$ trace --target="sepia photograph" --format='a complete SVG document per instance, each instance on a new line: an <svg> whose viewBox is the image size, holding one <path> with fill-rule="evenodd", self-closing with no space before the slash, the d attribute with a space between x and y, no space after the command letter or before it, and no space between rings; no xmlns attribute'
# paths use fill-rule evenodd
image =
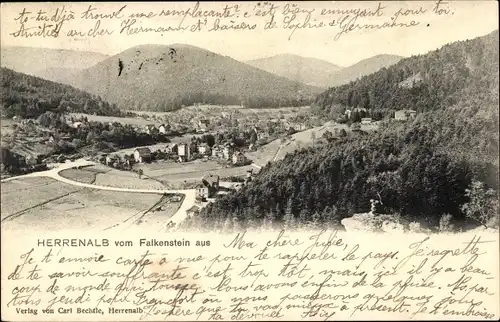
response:
<svg viewBox="0 0 500 322"><path fill-rule="evenodd" d="M29 235L35 241L13 255L10 283L14 283L17 270L27 265L28 251L65 249L75 255L76 246L94 247L116 246L110 236L130 237L117 246L132 246L137 255L148 247L177 247L177 252L203 255L211 244L219 252L238 250L243 257L264 259L243 236L251 236L254 243L271 234L267 247L299 247L292 234L315 234L304 238L309 241L327 237L328 247L341 246L350 238L368 248L381 237L360 238L366 234L387 237L384 256L370 252L362 259L381 267L405 252L396 249L391 254L388 247L400 246L417 257L413 233L426 238L466 238L458 242L433 242L434 247L472 244L492 248L479 261L456 258L470 249L451 254L429 251L429 264L438 253L461 273L486 279L482 282L444 277L452 290L488 297L482 304L498 301L498 287L486 288L488 281L498 284L498 253L499 211L499 56L498 5L495 1L435 1L159 2L89 3L2 3L1 8L1 221L2 249ZM363 318L319 305L318 312L279 316L278 305L306 302L300 295L283 294L280 304L271 308L238 309L227 293L247 290L233 284L247 276L270 279L270 272L250 272L252 261L240 275L214 282L213 295L224 301L228 316L203 306L196 314L157 316L150 312L165 303L148 298L144 290L132 296L127 306L136 314L148 312L148 320L259 320L272 319L321 320ZM498 302L484 309L473 301L452 313L458 298L433 304L434 314L415 303L416 311L375 309L403 319L498 319ZM42 318L42 307L36 314L35 294L44 302L43 290L32 288L27 298L17 297L23 291L16 286L12 291L2 289L2 308L7 301L11 321ZM303 279L298 267L315 256L302 256L290 275L283 273L293 260L279 253L272 257L286 267L277 275L290 281ZM80 316L78 320L135 320L139 315L118 316L89 302L85 304L98 316ZM315 300L334 301L318 294L344 294L318 282ZM63 313L56 306L65 300L50 301L43 314ZM342 266L358 250L345 244ZM360 304L353 311L368 317L374 311ZM342 279L333 273L322 283L340 283ZM66 280L54 270L47 283ZM485 273L480 263L494 263L493 272ZM77 240L46 236L65 232ZM385 284L385 292L390 292L403 281ZM337 264L324 262L316 268L334 269ZM415 275L411 285L428 281ZM317 256L333 261L323 250ZM99 300L112 308L114 301ZM73 300L66 300L66 306L80 302ZM345 304L355 299L346 295Z"/></svg>

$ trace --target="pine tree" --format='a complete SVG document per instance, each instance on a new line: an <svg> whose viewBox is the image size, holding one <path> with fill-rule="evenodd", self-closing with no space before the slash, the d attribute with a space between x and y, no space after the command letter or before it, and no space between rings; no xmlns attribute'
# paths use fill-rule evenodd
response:
<svg viewBox="0 0 500 322"><path fill-rule="evenodd" d="M295 229L296 223L296 221L293 212L292 213L293 202L292 198L289 198L285 211L285 214L283 218L284 225L285 229Z"/></svg>
<svg viewBox="0 0 500 322"><path fill-rule="evenodd" d="M331 210L331 207L329 206L325 206L321 214L321 221L324 223L328 223L329 218Z"/></svg>
<svg viewBox="0 0 500 322"><path fill-rule="evenodd" d="M256 227L257 226L256 224L255 217L251 216L249 217L247 217L246 220L245 228L248 229L252 229Z"/></svg>
<svg viewBox="0 0 500 322"><path fill-rule="evenodd" d="M272 230L275 220L276 216L275 215L272 211L269 211L266 215L263 220L263 228L266 230Z"/></svg>
<svg viewBox="0 0 500 322"><path fill-rule="evenodd" d="M228 233L232 232L233 228L233 221L228 215L225 220L223 225L222 232L224 233Z"/></svg>
<svg viewBox="0 0 500 322"><path fill-rule="evenodd" d="M323 211L322 216L325 223L328 227L336 226L340 224L340 217L338 213L337 207L333 204L332 207L327 206Z"/></svg>
<svg viewBox="0 0 500 322"><path fill-rule="evenodd" d="M299 220L301 225L304 225L311 220L310 215L310 214L307 208L305 208L301 210L299 216Z"/></svg>
<svg viewBox="0 0 500 322"><path fill-rule="evenodd" d="M289 213L285 214L285 215L283 219L284 221L284 228L288 230L295 229L296 227L296 222L294 217L293 214Z"/></svg>
<svg viewBox="0 0 500 322"><path fill-rule="evenodd" d="M319 227L321 223L321 216L319 212L315 211L312 216L311 227L312 228L314 229Z"/></svg>
<svg viewBox="0 0 500 322"><path fill-rule="evenodd" d="M237 231L235 232L241 231L243 227L242 226L240 222L240 221L236 215L232 217L232 219L233 231Z"/></svg>

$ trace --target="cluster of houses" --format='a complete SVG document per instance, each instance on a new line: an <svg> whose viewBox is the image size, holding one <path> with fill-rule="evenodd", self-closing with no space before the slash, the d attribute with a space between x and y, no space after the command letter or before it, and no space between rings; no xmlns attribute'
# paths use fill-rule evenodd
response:
<svg viewBox="0 0 500 322"><path fill-rule="evenodd" d="M231 161L232 165L244 165L247 161L247 159L243 153L239 151L236 151L234 147L228 144L221 146L216 145L212 147L205 143L199 144L193 143L185 143L181 144L171 143L166 146L166 152L178 156L178 162L185 162L193 160L193 159L196 154L200 156L212 156L213 158L222 159L227 161Z"/></svg>
<svg viewBox="0 0 500 322"><path fill-rule="evenodd" d="M243 165L247 162L247 158L245 156L242 152L236 150L232 145L227 144L223 146L216 146L212 147L212 149L211 153L212 157L229 161L234 165Z"/></svg>
<svg viewBox="0 0 500 322"><path fill-rule="evenodd" d="M142 125L135 125L134 130L139 133L145 133L150 135L157 134L168 134L174 131L180 130L175 124L164 123L159 125L152 124ZM202 119L194 123L193 124L193 128L199 132L207 132L210 121ZM75 128L82 126L87 121L85 118L81 118L77 120L72 119L68 119L66 122L68 126ZM114 122L108 122L108 125L112 126Z"/></svg>
<svg viewBox="0 0 500 322"><path fill-rule="evenodd" d="M153 124L148 124L141 129L139 128L136 129L148 134L152 134L157 133L165 134L170 132L173 130L171 125L169 124L161 124L157 126ZM208 128L210 124L209 120L205 119L201 119L196 122L194 122L193 127L193 128L199 132L204 133L208 131Z"/></svg>
<svg viewBox="0 0 500 322"><path fill-rule="evenodd" d="M77 157L75 156L71 157L67 157L61 154L59 155L51 155L41 154L34 152L22 151L20 150L12 151L7 148L1 147L0 172L3 172L8 168L14 173L28 173L34 171L42 171L48 168L52 162L60 163L74 161Z"/></svg>
<svg viewBox="0 0 500 322"><path fill-rule="evenodd" d="M202 179L200 183L196 187L196 200L199 202L205 202L213 198L221 197L228 193L230 189L220 187L220 178L218 175L210 174ZM196 216L202 208L196 205L187 210L187 216Z"/></svg>
<svg viewBox="0 0 500 322"><path fill-rule="evenodd" d="M162 124L158 126L158 127L153 124L147 124L141 131L150 135L157 133L160 133L165 134L171 131L171 126L168 124Z"/></svg>
<svg viewBox="0 0 500 322"><path fill-rule="evenodd" d="M196 198L200 201L206 201L211 198L217 198L228 194L231 190L235 190L240 189L242 185L246 184L252 180L253 174L253 170L248 170L246 177L244 181L240 183L236 183L231 187L221 187L220 182L220 177L214 174L210 174L204 177L201 181L201 183L196 186L197 194Z"/></svg>
<svg viewBox="0 0 500 322"><path fill-rule="evenodd" d="M128 155L124 155L122 159L119 155L113 154L100 154L97 156L97 160L102 163L112 167L119 168L123 166L127 166L130 167L134 162L134 158Z"/></svg>
<svg viewBox="0 0 500 322"><path fill-rule="evenodd" d="M40 162L41 156L37 156L33 155L17 153L18 152L11 151L7 148L1 147L1 157L0 161L1 167L1 172L3 172L6 167L10 166L16 169L36 167Z"/></svg>
<svg viewBox="0 0 500 322"><path fill-rule="evenodd" d="M248 160L242 152L236 151L234 147L230 145L209 147L207 143L197 144L192 142L190 143L181 143L183 144L171 143L167 145L166 144L165 153L174 158L178 162L186 162L191 161L200 156L210 157L209 156L231 162L233 165L238 166L247 164ZM126 155L122 158L115 154L104 154L100 155L100 161L108 165L112 165L117 162L129 166L134 163L143 163L153 161L155 154L147 147L140 147L135 149L132 155Z"/></svg>
<svg viewBox="0 0 500 322"><path fill-rule="evenodd" d="M416 116L416 110L406 109L404 110L400 110L395 112L394 118L397 120L404 121L406 121L410 119L414 119Z"/></svg>
<svg viewBox="0 0 500 322"><path fill-rule="evenodd" d="M210 133L215 130L228 129L236 127L243 131L252 127L256 133L259 140L266 140L274 133L294 131L302 131L308 128L304 123L293 121L291 119L279 118L262 119L257 117L248 116L248 117L235 118L233 114L236 112L223 112L222 115L213 116L208 118L205 116L195 116L187 123L182 124L187 127L180 132L193 130L198 133ZM150 124L143 126L136 126L134 130L151 135L156 134L168 134L175 130L179 131L175 121L170 124L164 124L158 125Z"/></svg>
<svg viewBox="0 0 500 322"><path fill-rule="evenodd" d="M415 110L407 109L403 109L405 110L400 110L395 112L394 115L394 120L405 121L416 118L415 117L417 112ZM351 110L347 109L344 113L348 119L350 118L352 113L355 112L362 112L367 113L367 109L363 108L355 108ZM374 122L372 118L370 117L363 117L365 118L361 118L361 124L370 124Z"/></svg>
<svg viewBox="0 0 500 322"><path fill-rule="evenodd" d="M142 163L149 162L153 160L153 154L150 148L145 147L141 147L135 149L132 155L126 154L121 157L116 154L102 154L98 155L98 161L105 164L109 166L117 167L118 165L122 166L126 166L130 167L135 163Z"/></svg>

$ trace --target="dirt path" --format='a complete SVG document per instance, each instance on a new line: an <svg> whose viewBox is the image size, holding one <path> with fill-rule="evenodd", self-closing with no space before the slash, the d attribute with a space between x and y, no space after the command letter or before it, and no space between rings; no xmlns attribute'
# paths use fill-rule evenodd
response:
<svg viewBox="0 0 500 322"><path fill-rule="evenodd" d="M276 161L277 157L278 157L279 153L281 150L284 144L282 143L281 143L273 159L273 162Z"/></svg>
<svg viewBox="0 0 500 322"><path fill-rule="evenodd" d="M250 165L260 170L262 167L254 163L253 163Z"/></svg>

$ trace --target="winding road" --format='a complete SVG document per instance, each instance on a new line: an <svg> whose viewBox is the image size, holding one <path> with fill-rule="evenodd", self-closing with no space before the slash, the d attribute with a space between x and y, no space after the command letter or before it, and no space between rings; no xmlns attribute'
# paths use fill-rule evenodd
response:
<svg viewBox="0 0 500 322"><path fill-rule="evenodd" d="M95 165L97 163L83 159L79 159L72 162L58 164L58 166L52 169L44 171L30 173L1 180L2 183L24 178L35 177L48 177L64 183L76 186L94 189L110 191L134 193L140 193L157 194L161 195L166 194L183 194L184 198L182 204L173 216L169 218L169 222L167 222L160 228L160 231L167 231L167 225L170 222L177 225L186 219L188 210L195 204L196 196L196 189L176 190L141 189L134 189L113 187L103 186L79 182L65 178L60 175L61 171L69 169Z"/></svg>

